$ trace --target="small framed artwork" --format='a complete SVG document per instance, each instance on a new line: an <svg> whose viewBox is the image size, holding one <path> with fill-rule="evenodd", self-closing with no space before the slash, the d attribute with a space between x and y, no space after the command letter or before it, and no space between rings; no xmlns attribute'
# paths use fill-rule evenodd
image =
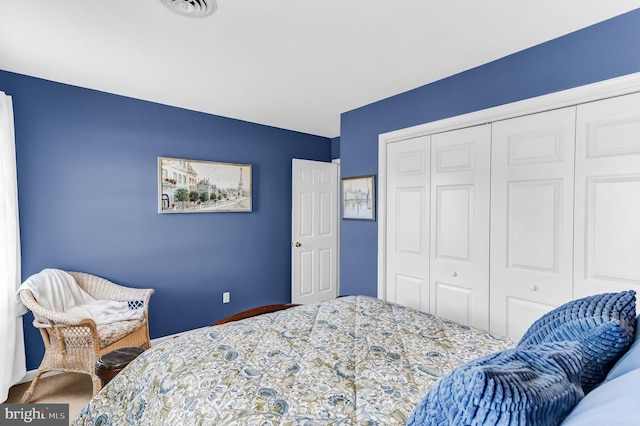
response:
<svg viewBox="0 0 640 426"><path fill-rule="evenodd" d="M375 208L376 203L375 196L375 175L370 175L366 176L348 177L342 179L342 219L365 220L375 221L376 217Z"/></svg>
<svg viewBox="0 0 640 426"><path fill-rule="evenodd" d="M217 212L252 212L252 168L250 164L242 164L163 157L158 157L158 213L194 213Z"/></svg>

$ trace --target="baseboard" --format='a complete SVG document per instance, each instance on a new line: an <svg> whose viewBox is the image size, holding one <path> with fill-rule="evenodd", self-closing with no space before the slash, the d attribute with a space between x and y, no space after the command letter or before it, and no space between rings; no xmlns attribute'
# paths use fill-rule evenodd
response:
<svg viewBox="0 0 640 426"><path fill-rule="evenodd" d="M151 345L152 347L167 340L175 338L185 334L185 332L177 333L161 337L155 339L151 339ZM29 370L22 379L19 380L16 384L26 383L32 381L35 377L37 370ZM52 371L41 374L41 378L50 377L61 373L63 372Z"/></svg>

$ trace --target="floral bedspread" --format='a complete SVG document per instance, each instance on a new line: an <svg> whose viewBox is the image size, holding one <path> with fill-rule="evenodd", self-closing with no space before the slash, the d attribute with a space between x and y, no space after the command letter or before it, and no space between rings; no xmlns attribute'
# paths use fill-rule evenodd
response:
<svg viewBox="0 0 640 426"><path fill-rule="evenodd" d="M180 337L162 343L143 353L91 400L74 421L75 425L404 425L414 407L441 376L455 367L472 359L514 345L509 340L402 306L363 296L353 296L289 309L218 326L195 330Z"/></svg>

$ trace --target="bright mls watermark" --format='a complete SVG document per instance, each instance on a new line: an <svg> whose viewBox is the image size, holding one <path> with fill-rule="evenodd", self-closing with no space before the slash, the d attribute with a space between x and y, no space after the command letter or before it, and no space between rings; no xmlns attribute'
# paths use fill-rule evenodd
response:
<svg viewBox="0 0 640 426"><path fill-rule="evenodd" d="M26 425L43 426L67 426L69 423L69 404L0 404L0 426Z"/></svg>

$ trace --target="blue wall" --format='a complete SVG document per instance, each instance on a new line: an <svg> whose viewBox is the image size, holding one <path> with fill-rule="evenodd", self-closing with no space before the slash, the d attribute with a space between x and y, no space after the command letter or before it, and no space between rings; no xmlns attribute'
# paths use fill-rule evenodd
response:
<svg viewBox="0 0 640 426"><path fill-rule="evenodd" d="M339 159L340 157L340 137L336 137L331 139L331 151L332 159Z"/></svg>
<svg viewBox="0 0 640 426"><path fill-rule="evenodd" d="M16 135L23 279L47 267L89 272L127 286L156 288L150 304L150 335L154 338L210 324L230 314L259 305L290 302L291 158L331 161L331 139L283 130L70 86L7 72L0 71L0 89L13 97ZM159 156L253 164L253 213L157 214L157 160ZM27 314L25 325L28 370L36 368L42 357L43 345ZM222 305L222 291L231 291L231 303Z"/></svg>
<svg viewBox="0 0 640 426"><path fill-rule="evenodd" d="M470 112L620 76L640 71L640 8L621 16L428 85L342 114L340 142L341 171L342 177L377 174L378 134ZM377 292L377 222L341 221L341 294L362 294L375 296Z"/></svg>

